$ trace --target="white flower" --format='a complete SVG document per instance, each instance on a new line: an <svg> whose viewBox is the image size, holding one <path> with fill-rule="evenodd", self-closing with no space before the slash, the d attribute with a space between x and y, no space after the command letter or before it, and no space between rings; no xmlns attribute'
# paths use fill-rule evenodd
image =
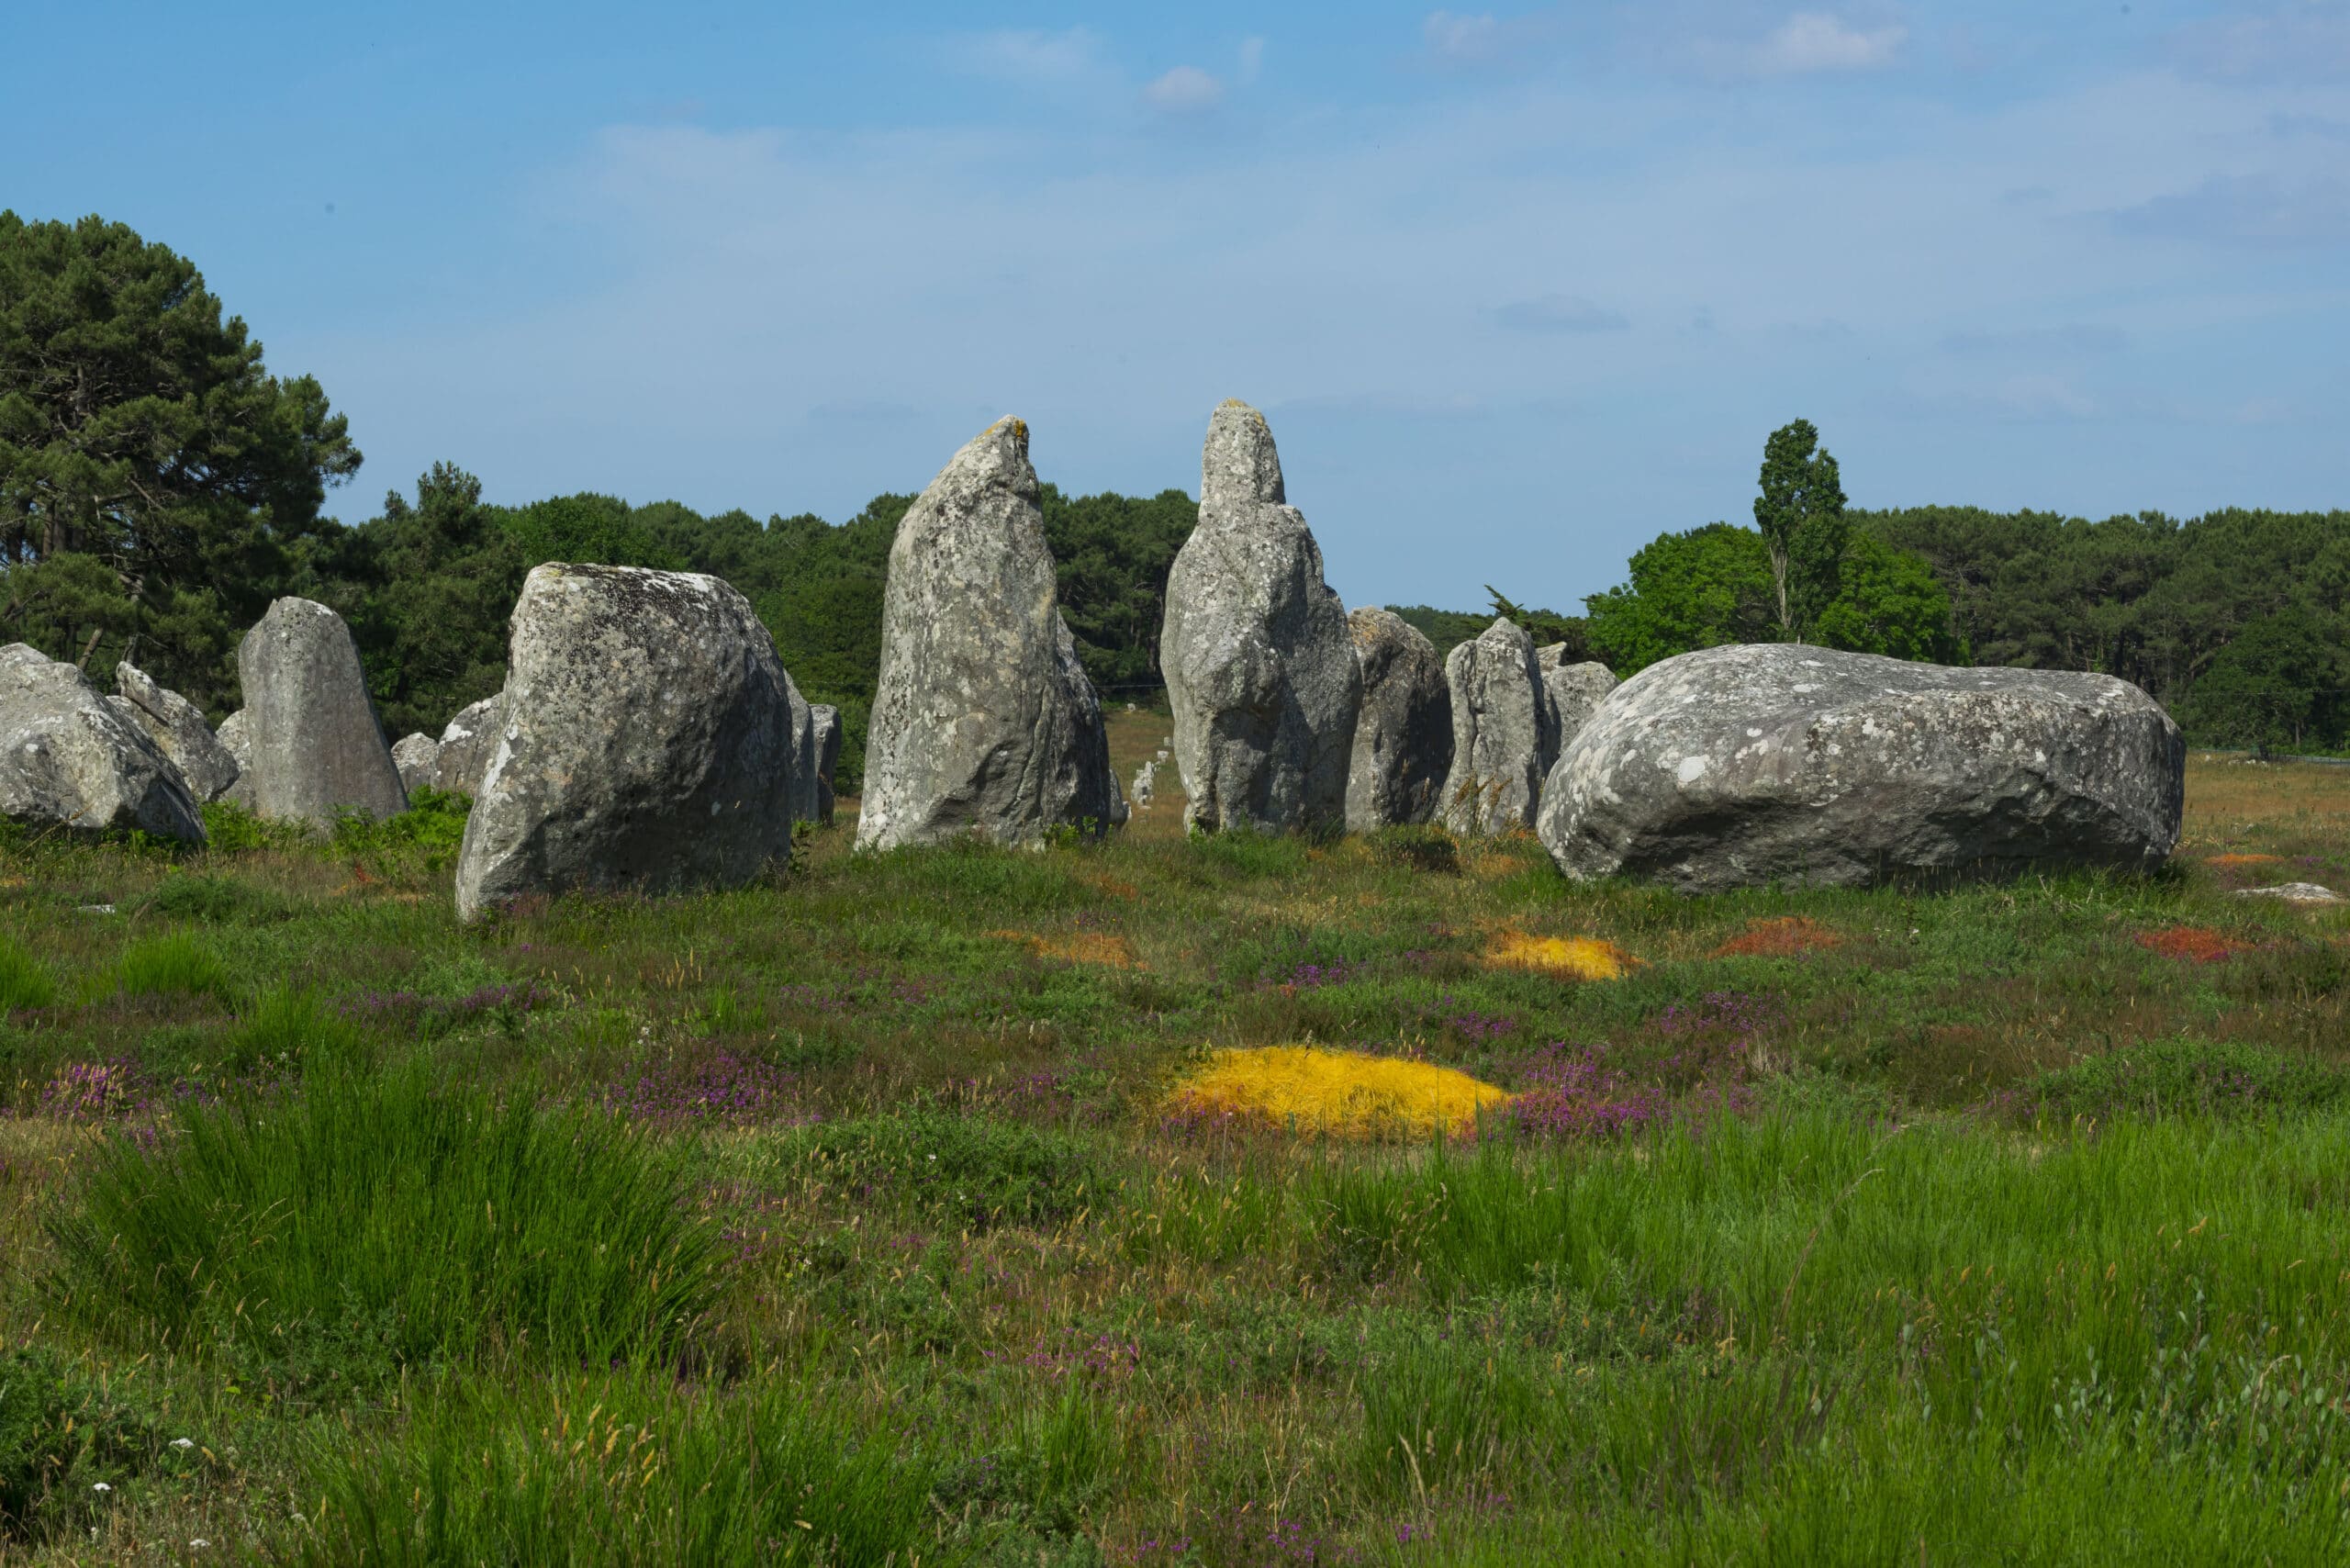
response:
<svg viewBox="0 0 2350 1568"><path fill-rule="evenodd" d="M184 1437L172 1440L171 1446L183 1450L193 1449L196 1445L193 1439Z"/></svg>
<svg viewBox="0 0 2350 1568"><path fill-rule="evenodd" d="M92 1491L101 1494L110 1493L113 1489L110 1484L100 1481L92 1484Z"/></svg>
<svg viewBox="0 0 2350 1568"><path fill-rule="evenodd" d="M208 1549L211 1544L208 1540L202 1538L192 1538L188 1543L190 1548L197 1550Z"/></svg>

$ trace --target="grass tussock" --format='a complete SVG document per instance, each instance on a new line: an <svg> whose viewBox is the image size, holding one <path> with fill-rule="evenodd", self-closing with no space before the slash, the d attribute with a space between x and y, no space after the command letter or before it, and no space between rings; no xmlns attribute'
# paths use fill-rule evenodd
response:
<svg viewBox="0 0 2350 1568"><path fill-rule="evenodd" d="M1116 969L1130 969L1139 967L1131 944L1124 936L1112 933L1081 931L1052 935L998 930L988 935L1024 944L1042 958Z"/></svg>
<svg viewBox="0 0 2350 1568"><path fill-rule="evenodd" d="M1314 1135L1350 1138L1453 1137L1473 1132L1481 1118L1497 1114L1509 1103L1508 1092L1456 1070L1428 1062L1309 1047L1275 1047L1216 1051L1203 1066L1182 1078L1169 1099L1170 1110L1190 1118L1233 1117Z"/></svg>
<svg viewBox="0 0 2350 1568"><path fill-rule="evenodd" d="M1754 920L1738 935L1712 950L1715 958L1757 957L1791 958L1834 950L1843 945L1843 937L1835 929L1807 916L1783 916Z"/></svg>

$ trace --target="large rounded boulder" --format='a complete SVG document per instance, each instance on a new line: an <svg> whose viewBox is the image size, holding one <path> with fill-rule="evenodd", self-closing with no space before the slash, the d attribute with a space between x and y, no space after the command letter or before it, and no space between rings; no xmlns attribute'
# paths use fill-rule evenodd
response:
<svg viewBox="0 0 2350 1568"><path fill-rule="evenodd" d="M1286 504L1283 475L1271 433L1260 411L1233 399L1214 410L1204 444L1199 521L1169 568L1161 643L1161 664L1173 717L1173 754L1188 800L1185 823L1194 830L1321 830L1342 826L1362 678L1345 609L1325 580L1322 553L1300 511Z"/></svg>
<svg viewBox="0 0 2350 1568"><path fill-rule="evenodd" d="M794 791L794 720L786 677L767 632L739 591L714 577L607 566L547 564L531 571L512 615L502 720L468 820L455 877L460 918L520 896L580 890L666 891L739 885L789 859Z"/></svg>
<svg viewBox="0 0 2350 1568"><path fill-rule="evenodd" d="M1951 668L1796 644L1716 647L1659 662L1616 688L1561 757L1546 784L1538 831L1561 869L1578 880L1627 875L1699 893L1769 883L1856 886L1914 879L1936 881L2077 866L2150 870L2176 848L2183 807L2184 745L2176 724L2143 690L2109 676L2007 668Z"/></svg>
<svg viewBox="0 0 2350 1568"><path fill-rule="evenodd" d="M1443 662L1426 635L1387 609L1363 608L1352 611L1348 621L1360 666L1362 688L1347 787L1345 822L1348 832L1367 833L1392 826L1425 823L1433 817L1450 761L1452 746L1451 699Z"/></svg>
<svg viewBox="0 0 2350 1568"><path fill-rule="evenodd" d="M330 827L345 812L379 820L407 809L407 791L374 708L356 646L345 624L331 608L289 596L276 600L241 642L238 657L244 703L235 755L242 769L230 795L262 817Z"/></svg>
<svg viewBox="0 0 2350 1568"><path fill-rule="evenodd" d="M892 543L885 595L879 669L868 724L856 846L877 850L973 835L1005 844L1035 844L1058 828L1102 834L1124 815L1100 704L1058 610L1056 569L1046 537L1024 421L1007 417L959 450L905 514Z"/></svg>
<svg viewBox="0 0 2350 1568"><path fill-rule="evenodd" d="M0 815L35 829L84 834L131 830L200 844L206 837L198 804L178 769L121 701L103 696L77 666L50 659L25 644L0 648Z"/></svg>

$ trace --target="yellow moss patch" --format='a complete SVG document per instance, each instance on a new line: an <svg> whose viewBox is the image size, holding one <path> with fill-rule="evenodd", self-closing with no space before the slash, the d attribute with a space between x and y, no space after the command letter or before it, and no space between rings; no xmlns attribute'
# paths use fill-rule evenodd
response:
<svg viewBox="0 0 2350 1568"><path fill-rule="evenodd" d="M2250 853L2225 853L2208 857L2208 864L2217 867L2237 867L2275 864L2280 863L2282 857L2275 855Z"/></svg>
<svg viewBox="0 0 2350 1568"><path fill-rule="evenodd" d="M1137 968L1136 958L1126 939L1112 934L1081 932L1053 935L1001 930L989 933L991 936L1024 943L1040 957L1118 969Z"/></svg>
<svg viewBox="0 0 2350 1568"><path fill-rule="evenodd" d="M1539 937L1505 932L1489 946L1484 959L1490 966L1528 969L1565 978L1586 980L1613 980L1640 962L1608 941L1592 937Z"/></svg>
<svg viewBox="0 0 2350 1568"><path fill-rule="evenodd" d="M1222 1050L1174 1089L1169 1103L1180 1110L1239 1115L1313 1133L1351 1137L1465 1133L1481 1113L1498 1110L1511 1099L1505 1092L1451 1069L1422 1062L1304 1046Z"/></svg>

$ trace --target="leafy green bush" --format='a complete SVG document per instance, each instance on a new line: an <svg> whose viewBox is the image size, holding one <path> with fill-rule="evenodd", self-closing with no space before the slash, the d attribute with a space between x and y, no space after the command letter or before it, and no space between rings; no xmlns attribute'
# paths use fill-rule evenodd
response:
<svg viewBox="0 0 2350 1568"><path fill-rule="evenodd" d="M2210 1043L2171 1038L2116 1048L2038 1075L2031 1086L2042 1108L2053 1114L2109 1117L2117 1114L2234 1114L2322 1109L2340 1104L2350 1091L2350 1071L2330 1063L2238 1042Z"/></svg>
<svg viewBox="0 0 2350 1568"><path fill-rule="evenodd" d="M179 994L211 997L225 1002L233 995L233 984L226 969L210 949L187 934L173 934L136 943L125 950L116 966L117 989L132 996Z"/></svg>
<svg viewBox="0 0 2350 1568"><path fill-rule="evenodd" d="M0 1356L0 1528L19 1538L38 1538L77 1526L97 1517L110 1493L151 1460L158 1449L157 1433L132 1409L39 1347L23 1347Z"/></svg>
<svg viewBox="0 0 2350 1568"><path fill-rule="evenodd" d="M801 1390L774 1378L740 1395L681 1388L669 1377L581 1377L550 1390L483 1385L442 1398L391 1435L325 1456L314 1468L325 1506L318 1525L282 1549L275 1560L295 1564L566 1563L580 1568L599 1564L822 1563L836 1568L934 1561L939 1525L930 1501L933 1471L926 1460L811 1406Z"/></svg>
<svg viewBox="0 0 2350 1568"><path fill-rule="evenodd" d="M55 983L45 965L13 939L0 935L0 1015L14 1010L49 1007L55 999Z"/></svg>
<svg viewBox="0 0 2350 1568"><path fill-rule="evenodd" d="M975 1226L1001 1223L1054 1223L1074 1215L1101 1183L1091 1148L1068 1135L924 1105L894 1114L822 1125L800 1130L792 1154L800 1160L824 1166L834 1179L902 1195L919 1207L956 1216Z"/></svg>
<svg viewBox="0 0 2350 1568"><path fill-rule="evenodd" d="M266 821L235 801L224 800L205 803L201 809L209 850L233 852L297 847L315 841L306 823Z"/></svg>
<svg viewBox="0 0 2350 1568"><path fill-rule="evenodd" d="M376 821L353 812L339 816L332 832L332 844L340 852L361 853L412 848L453 856L461 846L473 800L464 793L424 786L408 794L408 810Z"/></svg>
<svg viewBox="0 0 2350 1568"><path fill-rule="evenodd" d="M710 1233L688 1212L678 1159L594 1114L539 1109L530 1096L435 1084L419 1064L379 1077L331 1060L315 1065L298 1098L248 1098L187 1114L180 1137L150 1149L126 1139L97 1153L76 1204L60 1204L44 1219L60 1258L50 1291L75 1316L126 1344L185 1346L297 1389L323 1391L377 1383L405 1368L520 1353L600 1365L618 1356L675 1351L716 1292L718 1267Z"/></svg>

